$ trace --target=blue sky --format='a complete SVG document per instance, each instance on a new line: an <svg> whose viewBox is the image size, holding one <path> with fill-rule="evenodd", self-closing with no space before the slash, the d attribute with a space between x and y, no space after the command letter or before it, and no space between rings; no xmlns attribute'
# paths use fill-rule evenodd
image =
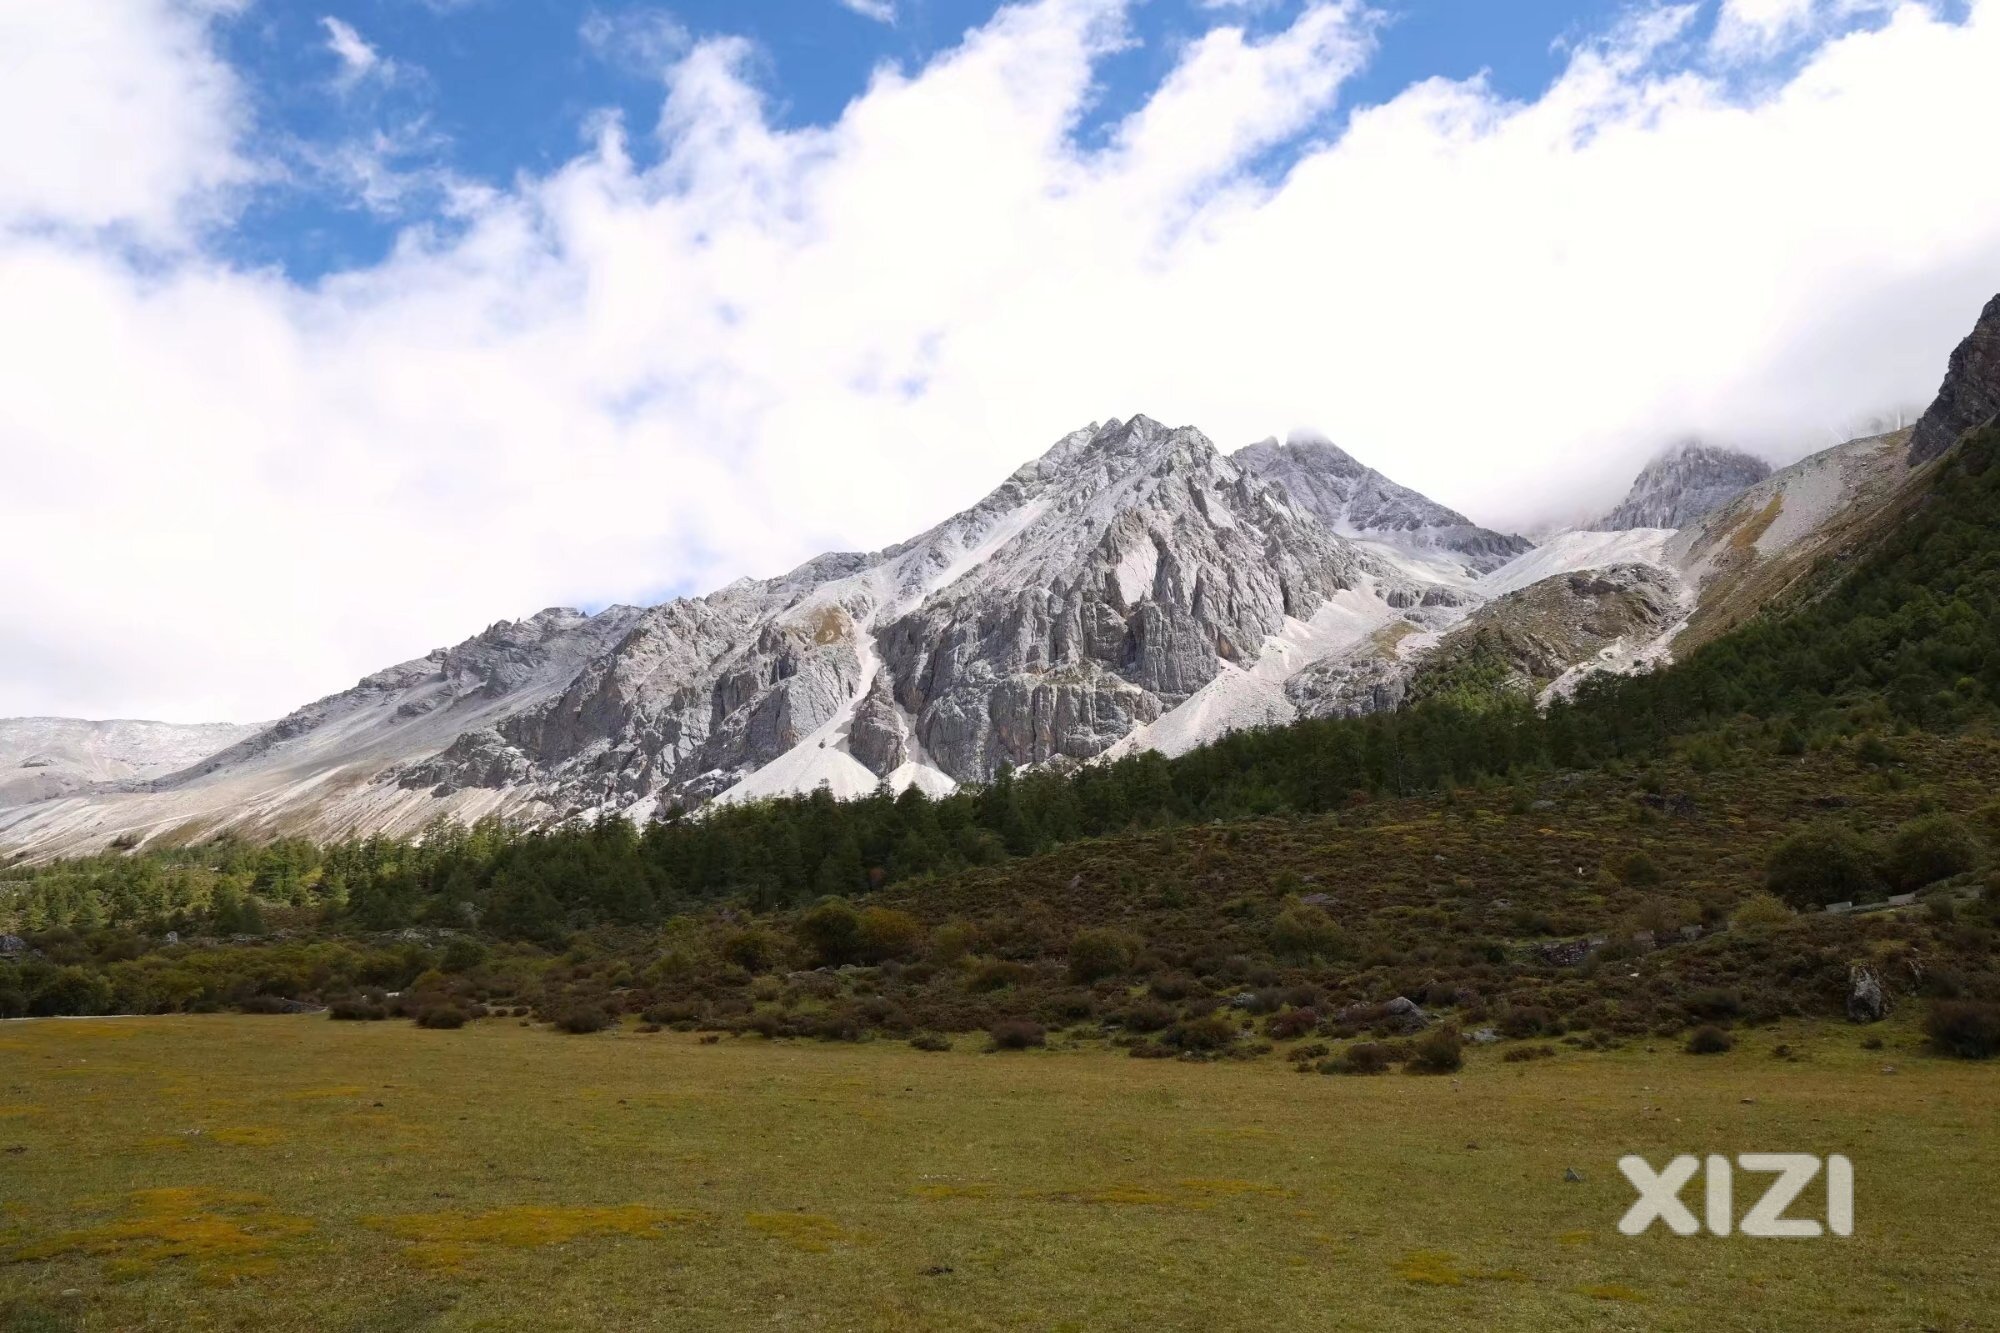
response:
<svg viewBox="0 0 2000 1333"><path fill-rule="evenodd" d="M545 174L578 153L596 116L610 108L641 130L657 118L662 92L661 62L703 37L739 34L756 44L755 73L769 100L771 121L785 127L832 122L883 62L913 73L994 15L995 0L899 0L893 22L878 21L833 0L681 0L670 7L626 4L579 5L570 0L261 0L222 28L225 51L252 91L259 132L296 156L380 132L397 138L387 163L405 171L444 169L465 179L504 187L519 172ZM1329 115L1335 124L1350 108L1383 102L1419 79L1486 76L1497 93L1512 99L1532 99L1563 70L1571 44L1614 23L1626 7L1612 0L1395 0L1379 5L1378 50ZM288 183L261 188L232 227L223 249L240 263L275 264L301 280L378 260L400 228L425 215L438 201L420 189L392 204L359 199L350 181L325 179L301 163ZM1145 101L1191 39L1225 19L1263 35L1280 31L1295 18L1303 0L1220 8L1185 0L1150 0L1134 9L1134 44L1100 63L1096 99L1077 135L1086 142ZM375 53L387 75L356 82L332 47L330 21L343 24ZM1281 170L1289 158L1283 147L1262 165Z"/></svg>

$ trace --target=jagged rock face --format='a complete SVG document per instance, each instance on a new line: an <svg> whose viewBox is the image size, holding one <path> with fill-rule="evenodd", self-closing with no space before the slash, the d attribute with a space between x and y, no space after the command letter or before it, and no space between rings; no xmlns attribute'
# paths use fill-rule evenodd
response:
<svg viewBox="0 0 2000 1333"><path fill-rule="evenodd" d="M1911 439L1909 458L1912 464L1925 462L1944 453L1964 434L2000 416L2000 295L1996 295L1986 306L1972 332L1954 350L1938 396L1917 423Z"/></svg>
<svg viewBox="0 0 2000 1333"><path fill-rule="evenodd" d="M1615 531L1643 528L1680 529L1688 526L1772 474L1769 464L1742 452L1691 441L1682 444L1657 457L1642 470L1623 502L1595 526L1600 529Z"/></svg>
<svg viewBox="0 0 2000 1333"><path fill-rule="evenodd" d="M884 626L878 639L898 703L913 717L917 739L941 769L958 780L985 780L1003 767L1091 757L1201 688L1218 673L1219 661L1252 662L1289 617L1309 616L1333 593L1355 586L1363 567L1351 545L1287 503L1282 493L1223 458L1199 432L1138 417L1074 434L1009 482L1040 498L1033 523L975 571Z"/></svg>
<svg viewBox="0 0 2000 1333"><path fill-rule="evenodd" d="M1338 534L1376 540L1417 552L1436 551L1455 553L1471 571L1486 573L1532 548L1527 538L1494 532L1363 465L1332 443L1307 441L1281 445L1269 439L1243 448L1231 457L1242 468L1281 486L1293 501Z"/></svg>

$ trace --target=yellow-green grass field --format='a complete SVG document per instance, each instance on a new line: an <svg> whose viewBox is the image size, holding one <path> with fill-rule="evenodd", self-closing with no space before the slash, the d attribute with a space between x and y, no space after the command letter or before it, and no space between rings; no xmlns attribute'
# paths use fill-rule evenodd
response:
<svg viewBox="0 0 2000 1333"><path fill-rule="evenodd" d="M1843 1025L1757 1031L1726 1056L1689 1057L1671 1043L1505 1064L1499 1047L1473 1050L1460 1076L1301 1076L1277 1059L1201 1064L1130 1059L1094 1044L1024 1053L922 1053L896 1043L800 1044L629 1031L576 1038L496 1020L449 1032L303 1018L199 1016L0 1024L0 1329L1441 1329L1975 1329L2000 1323L2000 1068L1929 1057L1910 1028L1888 1027L1881 1051ZM1855 1161L1857 1233L1850 1239L1624 1238L1615 1225L1634 1195L1614 1164L1627 1151L1663 1160L1678 1152L1841 1151ZM1764 1178L1738 1174L1739 1216ZM1818 1212L1817 1185L1793 1212Z"/></svg>

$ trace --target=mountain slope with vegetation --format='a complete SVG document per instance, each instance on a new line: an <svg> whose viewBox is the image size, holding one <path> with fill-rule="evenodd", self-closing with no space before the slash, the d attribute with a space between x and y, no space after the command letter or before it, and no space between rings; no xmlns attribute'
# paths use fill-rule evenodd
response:
<svg viewBox="0 0 2000 1333"><path fill-rule="evenodd" d="M1242 1022L1270 1034L1393 1032L1396 998L1513 1033L1580 1028L1608 1041L1698 1021L1840 1011L1857 967L1900 994L1974 1005L2000 1000L1988 862L1999 827L2000 751L1992 738L2000 665L2000 428L1987 428L1912 479L1887 533L1866 552L1835 553L1777 607L1657 672L1593 680L1540 711L1510 683L1467 677L1397 712L1240 733L1175 759L1145 753L1067 774L1035 770L935 800L916 790L839 803L825 793L717 809L636 829L622 818L535 832L439 824L421 841L232 843L14 868L0 884L22 962L0 977L0 1008L48 1012L333 1000L375 986L410 1013L503 1005L585 1028L623 1012L787 1036L880 1033L1096 1023L1147 1052L1243 1049ZM1840 872L1814 881L1863 899L1924 890L1924 902L1857 917L1816 912L1825 896L1786 887L1795 865ZM1837 816L1846 849L1794 843Z"/></svg>

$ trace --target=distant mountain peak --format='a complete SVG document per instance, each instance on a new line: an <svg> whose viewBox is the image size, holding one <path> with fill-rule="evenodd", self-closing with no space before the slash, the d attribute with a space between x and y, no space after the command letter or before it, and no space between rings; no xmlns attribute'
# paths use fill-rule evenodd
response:
<svg viewBox="0 0 2000 1333"><path fill-rule="evenodd" d="M1463 515L1371 469L1330 441L1303 437L1281 445L1273 438L1239 449L1232 459L1247 471L1282 486L1291 499L1339 535L1376 541L1417 554L1440 554L1457 559L1473 572L1486 573L1532 548L1533 542L1482 528Z"/></svg>
<svg viewBox="0 0 2000 1333"><path fill-rule="evenodd" d="M1772 473L1772 468L1763 460L1742 451L1689 438L1669 446L1644 466L1621 504L1593 526L1601 530L1614 531L1644 528L1684 529Z"/></svg>

